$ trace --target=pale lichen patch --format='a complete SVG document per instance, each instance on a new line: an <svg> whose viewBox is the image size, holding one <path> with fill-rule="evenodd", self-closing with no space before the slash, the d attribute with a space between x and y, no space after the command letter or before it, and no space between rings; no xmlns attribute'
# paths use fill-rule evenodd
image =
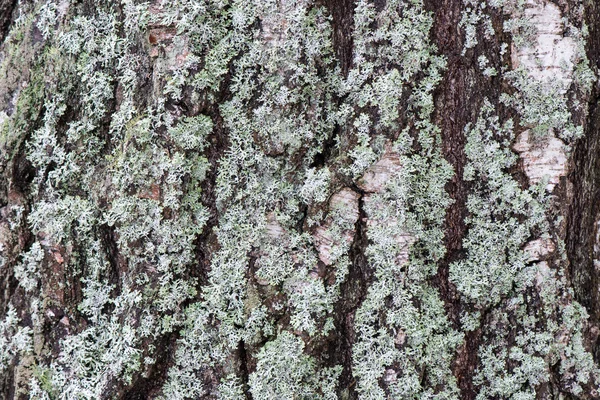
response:
<svg viewBox="0 0 600 400"><path fill-rule="evenodd" d="M261 36L265 47L279 47L286 39L287 35L286 33L288 22L286 15L293 11L295 1L285 0L277 2L276 10L268 6L273 4L270 2L265 2L263 13L259 17L261 21Z"/></svg>
<svg viewBox="0 0 600 400"><path fill-rule="evenodd" d="M386 205L382 203L380 198L375 195L364 195L365 210L366 209L372 212L367 212L367 217L366 221L367 229L367 236L378 235L380 231L391 232L396 232L387 239L395 243L396 251L396 263L400 266L404 265L408 260L410 247L416 240L415 236L405 231L401 228L402 224L397 217L390 215L386 215L385 208Z"/></svg>
<svg viewBox="0 0 600 400"><path fill-rule="evenodd" d="M402 169L399 153L392 150L391 146L388 144L381 158L370 167L367 170L357 183L357 187L366 192L364 196L365 209L372 211L367 213L366 223L367 227L367 234L375 232L384 227L392 228L401 224L397 217L389 215L382 212L385 207L377 195L385 190L387 184L396 178ZM401 231L401 233L393 235L392 240L396 242L400 249L397 255L397 261L400 266L408 261L409 246L415 241L415 237L407 232ZM372 212L377 209L380 212Z"/></svg>

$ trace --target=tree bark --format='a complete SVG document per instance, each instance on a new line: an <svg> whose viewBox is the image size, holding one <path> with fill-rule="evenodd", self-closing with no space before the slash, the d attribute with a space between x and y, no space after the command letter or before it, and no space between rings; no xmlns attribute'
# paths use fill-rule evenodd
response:
<svg viewBox="0 0 600 400"><path fill-rule="evenodd" d="M600 7L590 0L220 0L136 1L10 0L0 6L0 399L600 399L600 206L600 123L598 73L600 54Z"/></svg>

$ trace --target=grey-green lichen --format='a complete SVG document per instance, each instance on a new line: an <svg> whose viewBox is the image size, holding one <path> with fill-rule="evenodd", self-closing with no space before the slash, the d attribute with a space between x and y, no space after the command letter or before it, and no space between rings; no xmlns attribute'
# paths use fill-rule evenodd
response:
<svg viewBox="0 0 600 400"><path fill-rule="evenodd" d="M398 129L398 101L403 92L408 91L410 107L408 117L415 126L414 133L405 128L395 139L392 150L399 155L400 170L390 176L382 191L365 197L364 210L369 221L366 233L370 243L365 252L370 268L374 269L374 281L356 315L357 340L353 347L353 373L356 378L359 397L367 399L400 398L452 398L458 395L455 377L451 374L450 365L456 347L463 337L451 328L439 295L427 280L437 271L436 263L444 254L442 223L446 208L451 202L443 187L452 175L452 167L441 157L439 131L430 121L433 104L432 92L440 80L445 63L427 38L433 21L431 13L424 11L422 2L414 1L409 4L391 1L377 14L373 4L360 1L355 11L355 68L350 71L346 85L353 84L356 88L348 93L363 107L372 107L380 117L375 125L366 114L360 114L354 124L360 134L371 130L384 133L389 129ZM378 157L362 150L364 167L355 171L361 172ZM410 245L416 250L414 256L405 257ZM414 76L420 70L422 75L420 79L413 83ZM413 150L413 141L418 143L418 151ZM362 158L355 157L354 166ZM367 83L372 76L373 84Z"/></svg>
<svg viewBox="0 0 600 400"><path fill-rule="evenodd" d="M460 319L464 329L468 331L482 330L483 342L478 351L480 361L473 382L479 388L477 399L495 398L532 399L546 396L544 387L552 378L551 370L560 366L558 389L579 397L585 388L595 393L599 384L599 371L582 338L588 316L584 308L574 301L561 266L564 251L559 246L561 239L552 233L548 221L552 212L550 193L558 182L558 174L564 175L565 154L569 144L582 135L583 129L575 121L573 111L580 111L568 103L567 90L576 90L585 97L593 77L584 50L585 27L579 29L575 26L580 16L575 10L570 19L560 19L559 7L549 2L528 1L519 3L507 2L478 2L482 11L486 6L501 7L513 17L504 23L504 30L512 34L512 65L503 65L503 77L515 88L509 93L502 93L498 100L518 114L519 127L515 126L511 118L501 120L490 102L486 100L477 122L465 129L467 140L465 150L468 161L463 178L473 185L466 205L471 215L466 220L469 229L463 243L467 253L464 259L451 264L449 278L471 308L467 307ZM520 152L531 186L525 188L508 173L518 158L510 148L517 135L517 128L526 132L520 134L514 149ZM546 70L558 67L553 63L554 52L565 57L558 71L551 77ZM526 142L533 137L543 149L534 152ZM569 33L564 39L554 30L564 24ZM556 50L547 49L548 38L554 39Z"/></svg>
<svg viewBox="0 0 600 400"><path fill-rule="evenodd" d="M342 284L352 277L358 241L370 277L352 320L351 376L360 399L409 398L456 399L461 395L452 367L466 333L483 330L474 379L479 398L535 398L537 387L550 380L550 369L558 365L561 389L578 396L586 385L594 385L599 373L584 345L586 311L573 300L559 266L533 261L525 248L532 238L550 238L544 183L524 189L510 173L517 159L510 146L518 129L511 119L501 120L489 101L465 131L467 164L462 179L470 183L463 257L449 265L449 277L463 305L459 323L451 321L434 278L444 254L444 222L451 200L445 188L455 172L442 155L440 129L432 122L434 92L444 77L445 61L430 38L434 19L422 0L355 1L352 62L345 76L335 54L332 14L319 2L304 0L211 0L94 2L92 9L80 3L47 0L20 6L1 58L4 115L0 114L1 166L21 151L36 172L24 193L31 209L14 200L7 214L12 228L26 226L33 236L17 257L0 241L0 266L11 264L19 289L27 294L27 315L17 315L13 303L0 325L0 370L34 355L28 382L17 389L35 399L91 399L120 397L140 381L156 381L155 369L164 368L164 381L153 382L152 398L171 399L311 398L334 399L350 389L339 387L343 368L329 353L340 322L335 320L336 305L353 293L341 293ZM500 75L515 89L497 100L520 116L521 128L571 141L582 135L565 100L565 81L552 86L538 82L524 67L494 65L482 54L475 63L487 79ZM504 25L518 48L528 45L537 32L522 19L523 2L464 0L465 53L494 31L487 8L502 8L515 16ZM593 79L583 48L585 29L569 25L578 50L573 81L586 91ZM27 87L20 88L11 68L32 65ZM56 342L46 342L45 326L56 329ZM531 311L530 298L539 299L540 309ZM170 340L168 354L159 346Z"/></svg>
<svg viewBox="0 0 600 400"><path fill-rule="evenodd" d="M337 399L336 390L336 383L342 367L324 368L319 371L315 368L314 362L310 357L303 353L304 343L300 338L288 332L281 332L274 341L266 343L257 356L257 364L256 371L251 374L249 380L250 391L253 398L263 400L281 398Z"/></svg>

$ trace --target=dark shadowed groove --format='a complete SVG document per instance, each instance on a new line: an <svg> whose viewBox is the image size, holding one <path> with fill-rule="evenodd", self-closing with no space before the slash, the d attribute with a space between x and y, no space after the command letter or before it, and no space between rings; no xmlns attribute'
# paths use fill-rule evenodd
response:
<svg viewBox="0 0 600 400"><path fill-rule="evenodd" d="M352 65L353 41L353 25L355 3L354 0L321 0L320 2L328 9L331 14L333 21L333 43L336 54L340 63L343 75L347 76L348 72Z"/></svg>
<svg viewBox="0 0 600 400"><path fill-rule="evenodd" d="M252 395L249 389L249 375L248 358L248 354L245 343L242 339L238 343L238 355L240 362L240 370L241 380L246 400L252 400Z"/></svg>
<svg viewBox="0 0 600 400"><path fill-rule="evenodd" d="M355 225L354 238L349 251L350 264L348 273L344 281L340 285L340 296L335 305L333 314L335 329L333 337L329 338L326 349L328 356L328 364L339 365L343 367L338 386L340 398L349 400L358 399L358 395L355 389L355 379L352 372L352 347L356 338L354 327L354 320L356 312L362 303L366 295L368 286L372 279L373 271L369 268L365 253L368 242L366 231L366 216L363 206L364 201L363 197L364 193L355 185L351 184L353 190L359 193L359 217ZM333 47L343 76L347 76L349 71L352 67L353 49L354 9L356 5L354 0L318 0L316 4L325 6L331 15L333 30ZM331 153L334 147L336 136L343 135L346 127L336 126L334 132L323 144L323 151L315 157L312 167L327 165L335 155ZM341 97L333 101L339 104L344 101Z"/></svg>
<svg viewBox="0 0 600 400"><path fill-rule="evenodd" d="M588 105L588 117L584 125L584 135L576 144L574 149L572 167L568 177L572 185L571 200L567 214L566 249L569 265L569 273L576 300L586 307L590 315L590 323L597 326L600 322L600 300L598 290L600 283L600 277L597 270L594 266L594 246L598 229L596 223L600 216L600 205L598 201L600 197L600 89L597 81L593 88ZM589 29L589 35L586 40L586 48L587 56L591 63L592 70L597 71L600 67L600 7L596 1L587 1L585 11L585 21ZM593 351L595 361L600 363L600 342L596 341Z"/></svg>
<svg viewBox="0 0 600 400"><path fill-rule="evenodd" d="M466 142L464 131L466 124L471 121L474 103L469 100L472 94L468 92L466 59L460 55L464 44L464 37L458 25L461 18L462 0L433 0L425 3L429 9L434 11L433 41L437 44L439 52L447 57L447 70L436 94L435 104L434 121L441 130L443 156L453 166L455 174L445 188L454 202L447 210L445 224L445 244L447 252L438 269L434 282L444 302L447 313L454 326L458 328L458 318L460 310L460 303L454 287L449 280L449 264L463 257L462 241L466 231L465 219L466 213L467 186L462 177L464 168L467 161L464 146ZM469 355L477 353L475 339L467 334L463 347L459 348L453 368L463 400L472 400L476 394L472 382L473 364L478 362Z"/></svg>
<svg viewBox="0 0 600 400"><path fill-rule="evenodd" d="M462 54L465 41L464 33L459 25L465 6L462 0L425 0L425 7L433 13L434 17L431 39L436 45L440 54L446 57L447 67L443 78L434 95L435 99L434 123L440 128L442 140L442 155L453 166L454 175L445 188L453 201L446 213L444 242L447 250L446 255L439 265L437 274L432 280L433 285L438 289L449 318L455 329L462 330L459 319L462 308L469 306L462 303L454 285L449 280L449 264L466 257L462 244L467 231L465 219L468 215L466 203L470 188L468 184L463 178L464 168L467 162L465 150L466 141L465 126L476 121L485 98L494 104L498 104L498 99L502 89L502 84L497 77L484 77L477 65L477 56L485 54L494 66L500 67L502 61L498 56L500 45L503 41L509 42L502 30L503 15L492 9L486 10L491 16L496 33L494 37L483 39L483 35L479 35L480 43ZM478 349L481 342L481 330L466 333L463 345L459 347L452 367L461 393L461 399L472 400L477 396L477 390L473 382L474 372L478 363Z"/></svg>
<svg viewBox="0 0 600 400"><path fill-rule="evenodd" d="M14 383L14 362L6 370L2 377L0 377L0 389L3 389L0 393L2 399L13 399L14 397L15 386Z"/></svg>
<svg viewBox="0 0 600 400"><path fill-rule="evenodd" d="M156 342L155 341L157 352L155 356L155 362L148 372L147 377L143 376L136 380L132 386L119 398L123 400L144 400L153 398L159 393L161 388L167 377L168 368L170 364L171 355L174 353L174 346L179 334L175 332L171 333L164 335Z"/></svg>
<svg viewBox="0 0 600 400"><path fill-rule="evenodd" d="M210 116L213 122L214 126L212 133L208 136L209 147L206 149L205 154L210 166L205 179L202 183L202 187L201 200L203 205L209 212L209 218L200 235L196 238L195 242L196 264L190 274L199 280L199 285L204 286L208 281L208 273L210 269L211 258L211 254L218 245L216 237L213 231L218 224L219 219L219 215L216 203L216 184L218 173L218 166L219 160L230 146L229 139L225 128L223 119L220 113L217 105L211 105L208 109L200 111ZM228 87L229 79L222 87L221 94L217 104L221 102L227 101L231 94L229 92Z"/></svg>
<svg viewBox="0 0 600 400"><path fill-rule="evenodd" d="M14 10L17 6L18 0L4 0L0 2L0 44L4 41L7 35L12 21L12 17Z"/></svg>
<svg viewBox="0 0 600 400"><path fill-rule="evenodd" d="M570 267L570 275L577 301L584 305L597 322L600 317L597 292L598 284L598 277L593 264L595 239L597 230L595 226L599 215L598 199L600 195L600 150L600 109L598 105L598 96L596 93L589 107L590 115L585 131L585 136L577 142L573 156L573 168L569 175L573 186L573 196L568 215L566 246Z"/></svg>
<svg viewBox="0 0 600 400"><path fill-rule="evenodd" d="M115 228L114 226L110 226L106 224L103 224L98 227L100 237L103 247L105 250L110 267L108 280L109 284L114 285L114 296L117 297L121 292L120 266L121 262L118 247Z"/></svg>
<svg viewBox="0 0 600 400"><path fill-rule="evenodd" d="M356 338L354 327L355 314L367 295L367 290L373 279L373 270L369 266L365 252L368 243L366 222L367 218L364 208L364 193L357 187L352 188L361 194L358 201L359 211L359 217L355 225L355 233L349 256L351 261L346 279L340 286L340 298L334 306L334 319L336 338L329 350L332 363L344 366L339 381L341 397L349 400L359 398L355 388L355 379L352 372L352 347Z"/></svg>

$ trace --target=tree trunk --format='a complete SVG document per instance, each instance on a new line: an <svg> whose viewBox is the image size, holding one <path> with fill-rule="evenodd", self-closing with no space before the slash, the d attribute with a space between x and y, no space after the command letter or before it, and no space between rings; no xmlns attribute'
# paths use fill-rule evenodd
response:
<svg viewBox="0 0 600 400"><path fill-rule="evenodd" d="M600 115L597 78L600 55L600 6L591 0L185 0L175 1L7 0L0 4L0 363L0 399L597 399L600 395Z"/></svg>

